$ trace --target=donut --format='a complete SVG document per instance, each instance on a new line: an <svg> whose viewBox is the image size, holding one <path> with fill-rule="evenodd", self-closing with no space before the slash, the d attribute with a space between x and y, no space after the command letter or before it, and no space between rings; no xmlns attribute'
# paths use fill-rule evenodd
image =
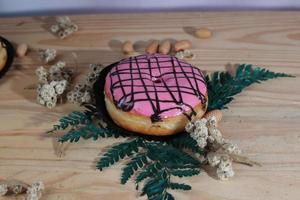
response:
<svg viewBox="0 0 300 200"><path fill-rule="evenodd" d="M5 76L5 74L11 66L13 62L15 53L12 45L9 41L4 38L0 36L0 77L1 79L4 74Z"/></svg>
<svg viewBox="0 0 300 200"><path fill-rule="evenodd" d="M7 51L2 44L1 42L0 45L0 71L3 69L7 61Z"/></svg>
<svg viewBox="0 0 300 200"><path fill-rule="evenodd" d="M107 111L114 122L119 126L127 130L138 133L149 135L163 136L175 134L183 131L185 126L188 121L195 117L202 117L206 111L207 105L207 89L205 79L202 71L198 68L193 66L185 61L169 55L155 54L145 54L127 58L120 61L113 66L106 76L104 88L104 98Z"/></svg>

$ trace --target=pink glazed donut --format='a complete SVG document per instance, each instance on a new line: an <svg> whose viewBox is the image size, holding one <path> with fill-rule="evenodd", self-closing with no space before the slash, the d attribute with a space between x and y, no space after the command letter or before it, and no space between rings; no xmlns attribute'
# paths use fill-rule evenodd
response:
<svg viewBox="0 0 300 200"><path fill-rule="evenodd" d="M130 131L150 135L171 135L184 130L186 123L194 117L202 117L206 111L207 103L207 89L204 76L201 70L184 61L173 56L157 54L146 54L124 59L117 63L106 76L104 94L105 92L105 101L107 110L114 122L120 126Z"/></svg>

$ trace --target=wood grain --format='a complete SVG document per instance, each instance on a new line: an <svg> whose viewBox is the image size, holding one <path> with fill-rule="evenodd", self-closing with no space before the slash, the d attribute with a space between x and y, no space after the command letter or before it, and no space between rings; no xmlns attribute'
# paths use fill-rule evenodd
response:
<svg viewBox="0 0 300 200"><path fill-rule="evenodd" d="M47 188L43 199L51 200L110 199L136 199L139 193L135 191L133 183L124 186L119 184L120 170L121 164L100 173L94 167L95 160L106 146L112 144L113 140L87 141L69 145L65 156L60 158L55 155L55 139L44 134L59 117L78 107L71 105L63 105L49 110L37 104L35 91L26 89L37 82L33 71L41 64L35 51L39 48L56 48L61 58L67 61L69 66L76 66L72 53L78 56L78 71L83 73L89 64L98 62L108 64L122 58L121 43L127 40L134 41L136 50L143 52L148 41L168 39L172 41L186 39L191 40L196 58L190 62L209 72L223 69L227 63L250 63L268 68L273 71L289 73L298 76L294 78L282 78L251 86L230 105L230 109L225 111L221 127L225 135L239 145L249 157L263 164L263 167L249 167L235 164L236 177L227 182L221 182L212 178L207 173L185 180L193 186L192 192L174 192L176 199L229 200L285 200L298 199L300 195L300 89L300 12L193 12L188 13L110 14L71 16L72 20L78 24L80 30L74 35L64 40L59 40L47 31L54 18L50 17L16 18L0 18L0 34L15 43L27 43L32 49L26 57L16 59L13 67L0 82L0 178L14 178L29 182L43 180ZM197 39L190 33L196 28L206 27L213 30L213 37L209 39Z"/></svg>

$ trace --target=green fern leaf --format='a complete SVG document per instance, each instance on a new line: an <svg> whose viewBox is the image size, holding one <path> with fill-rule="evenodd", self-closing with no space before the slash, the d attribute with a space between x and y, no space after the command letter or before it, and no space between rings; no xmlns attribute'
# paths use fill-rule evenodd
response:
<svg viewBox="0 0 300 200"><path fill-rule="evenodd" d="M208 89L208 111L215 109L227 109L226 105L234 99L233 96L241 92L245 88L249 86L254 83L259 83L263 81L280 77L294 77L287 74L281 73L277 73L258 67L253 69L251 65L242 64L238 66L236 73L234 77L229 74L229 72L215 72L210 76L206 76L206 80Z"/></svg>
<svg viewBox="0 0 300 200"><path fill-rule="evenodd" d="M199 169L175 169L177 170L173 170L172 169L171 174L178 177L188 177L197 175L201 172L200 171Z"/></svg>
<svg viewBox="0 0 300 200"><path fill-rule="evenodd" d="M68 133L62 136L59 140L61 142L67 142L65 141L74 142L78 142L80 138L87 139L93 138L93 140L97 140L100 136L100 138L110 137L112 135L107 135L108 130L106 129L101 128L97 126L92 123L89 124L80 128L69 131Z"/></svg>
<svg viewBox="0 0 300 200"><path fill-rule="evenodd" d="M166 170L161 170L148 180L145 184L142 190L142 195L144 195L146 194L148 198L155 197L153 196L161 195L165 190L168 186L169 180L168 172L167 174Z"/></svg>
<svg viewBox="0 0 300 200"><path fill-rule="evenodd" d="M87 124L91 122L91 115L83 112L74 111L68 115L63 117L59 120L59 124L55 125L54 125L52 130L48 131L48 133L51 133L60 130L64 130L70 127L78 126L79 125L83 125Z"/></svg>
<svg viewBox="0 0 300 200"><path fill-rule="evenodd" d="M159 161L169 168L173 168L178 166L185 167L198 167L200 166L200 162L196 159L187 153L170 145L158 143L149 143L148 145L147 143L148 153L148 158L155 161L155 160Z"/></svg>
<svg viewBox="0 0 300 200"><path fill-rule="evenodd" d="M186 184L180 183L169 183L169 187L174 190L190 190L193 188L191 186Z"/></svg>
<svg viewBox="0 0 300 200"><path fill-rule="evenodd" d="M129 163L128 162L126 166L123 170L123 172L121 176L121 184L126 184L126 183L134 173L136 171L140 168L141 168L147 164L148 164L148 162L147 157L145 153L140 153L142 154L138 154L133 157Z"/></svg>
<svg viewBox="0 0 300 200"><path fill-rule="evenodd" d="M164 167L158 162L153 162L155 163L152 163L146 166L145 169L138 174L135 181L136 183L137 184L138 184L147 178L152 176L154 175Z"/></svg>
<svg viewBox="0 0 300 200"><path fill-rule="evenodd" d="M183 132L185 133L178 134L174 136L173 136L168 140L167 141L168 144L171 145L176 148L181 149L185 149L190 150L195 153L197 153L203 155L204 155L204 150L198 146L197 141L190 137L190 136L187 132Z"/></svg>
<svg viewBox="0 0 300 200"><path fill-rule="evenodd" d="M125 157L126 156L130 156L134 154L134 153L138 153L139 149L137 148L145 146L144 145L140 138L135 138L135 139L118 144L110 148L103 156L98 162L96 167L101 171L105 168L110 166L114 164Z"/></svg>

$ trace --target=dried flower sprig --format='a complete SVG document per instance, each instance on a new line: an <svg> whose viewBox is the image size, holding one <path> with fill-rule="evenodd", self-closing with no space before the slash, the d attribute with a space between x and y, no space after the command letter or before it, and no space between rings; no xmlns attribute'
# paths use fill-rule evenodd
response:
<svg viewBox="0 0 300 200"><path fill-rule="evenodd" d="M241 150L234 144L223 138L221 131L217 127L217 120L215 116L211 116L209 119L204 118L189 122L186 126L185 129L190 135L197 143L200 148L204 148L208 151L206 155L206 159L209 165L216 168L216 173L217 177L221 180L228 180L229 178L234 176L234 172L232 166L232 162L235 161L249 165L255 164L255 162L251 161L246 157L240 156Z"/></svg>
<svg viewBox="0 0 300 200"><path fill-rule="evenodd" d="M47 64L48 63L54 61L56 57L56 53L57 53L55 49L51 49L50 48L43 50L44 49L39 49L38 52L40 58L43 62Z"/></svg>
<svg viewBox="0 0 300 200"><path fill-rule="evenodd" d="M26 200L37 200L41 199L42 195L42 192L45 188L43 182L40 181L32 183L32 185L30 185L24 182L18 180L12 179L8 180L6 180L0 181L0 196L11 195L11 194L14 195L22 194L26 192Z"/></svg>
<svg viewBox="0 0 300 200"><path fill-rule="evenodd" d="M92 86L99 76L103 68L103 65L99 64L91 64L90 67L90 71L87 76L84 83L80 83L75 85L72 91L70 91L67 95L68 102L81 104L86 103L91 103L93 97L92 92Z"/></svg>
<svg viewBox="0 0 300 200"><path fill-rule="evenodd" d="M58 23L51 26L51 32L55 34L61 39L63 39L69 36L75 32L78 31L78 26L70 20L70 18L66 16L62 17L57 17L56 22Z"/></svg>
<svg viewBox="0 0 300 200"><path fill-rule="evenodd" d="M37 100L40 104L45 106L49 108L51 108L55 107L58 100L58 99L62 99L62 98L66 91L71 81L73 72L69 69L64 66L66 66L65 62L61 61L60 61L53 65L51 66L49 70L47 70L42 66L37 69L36 72L39 82L37 89Z"/></svg>
<svg viewBox="0 0 300 200"><path fill-rule="evenodd" d="M186 49L176 52L175 57L179 58L180 59L194 59L195 57L195 56L192 51L188 49Z"/></svg>

